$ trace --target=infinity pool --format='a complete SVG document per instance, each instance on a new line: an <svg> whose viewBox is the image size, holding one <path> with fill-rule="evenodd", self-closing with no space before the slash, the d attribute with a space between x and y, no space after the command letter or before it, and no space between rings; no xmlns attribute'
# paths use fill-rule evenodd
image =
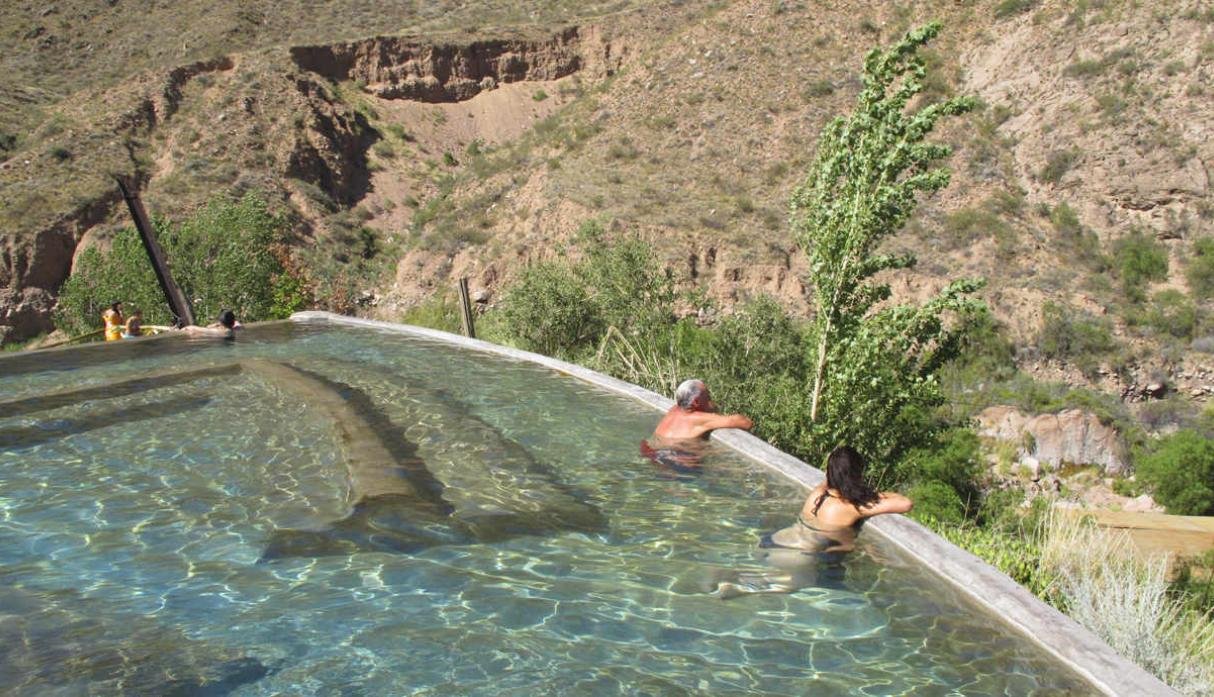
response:
<svg viewBox="0 0 1214 697"><path fill-rule="evenodd" d="M843 564L823 568L819 584L792 595L750 596L724 601L707 592L722 575L766 569L755 543L760 534L788 524L804 494L764 468L716 444L700 477L659 472L637 450L658 417L650 408L545 368L454 348L442 343L361 329L282 324L247 329L235 343L159 339L0 359L0 683L15 694L636 695L1039 695L1091 693L1072 673L870 534Z"/></svg>

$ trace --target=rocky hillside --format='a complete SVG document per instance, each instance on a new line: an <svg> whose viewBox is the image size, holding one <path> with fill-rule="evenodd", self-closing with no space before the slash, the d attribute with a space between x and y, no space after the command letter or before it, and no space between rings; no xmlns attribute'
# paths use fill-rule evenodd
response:
<svg viewBox="0 0 1214 697"><path fill-rule="evenodd" d="M944 127L939 136L956 147L951 187L927 204L893 246L919 255L920 265L892 280L898 297L922 297L959 274L988 277L986 297L1016 344L1021 365L1036 375L1138 396L1151 384L1203 400L1214 390L1214 310L1200 271L1200 240L1214 236L1214 204L1209 169L1214 159L1214 12L1197 0L1162 2L1019 0L908 3L804 1L503 3L479 0L442 13L406 3L332 3L302 12L302 2L223 3L203 22L189 3L162 1L136 11L123 0L6 7L0 87L0 330L10 342L47 330L55 295L79 249L104 241L124 219L109 173L135 175L154 211L178 215L217 193L261 188L299 220L298 255L312 274L319 304L393 318L466 274L487 301L526 260L556 253L582 220L598 217L651 238L686 285L700 285L724 306L763 291L804 312L801 257L786 231L786 201L809 163L823 123L853 103L864 51L931 17L945 21L946 32L933 48L926 100L960 92L980 96L984 109ZM1135 276L1129 266L1140 249L1166 256L1165 269ZM1073 330L1102 340L1080 345L1055 340Z"/></svg>

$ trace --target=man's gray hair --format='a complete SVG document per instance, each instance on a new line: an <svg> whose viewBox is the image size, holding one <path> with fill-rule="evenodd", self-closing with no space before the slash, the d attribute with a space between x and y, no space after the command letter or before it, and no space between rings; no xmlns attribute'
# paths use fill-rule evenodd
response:
<svg viewBox="0 0 1214 697"><path fill-rule="evenodd" d="M707 389L705 385L701 380L695 379L689 379L681 383L677 388L675 394L675 400L678 406L684 409L689 409L698 401L700 397Z"/></svg>

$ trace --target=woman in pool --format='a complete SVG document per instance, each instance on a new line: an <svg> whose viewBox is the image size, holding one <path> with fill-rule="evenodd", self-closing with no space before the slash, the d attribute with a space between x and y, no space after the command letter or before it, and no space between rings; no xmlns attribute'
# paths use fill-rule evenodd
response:
<svg viewBox="0 0 1214 697"><path fill-rule="evenodd" d="M831 452L827 459L826 480L811 491L794 524L763 537L759 547L766 550L768 561L778 569L777 573L755 574L739 574L735 580L719 582L717 589L722 599L750 593L789 593L814 584L821 566L839 560L842 554L852 550L861 523L866 519L880 514L909 512L914 503L904 495L894 492L878 492L866 483L864 475L865 459L853 448L842 446Z"/></svg>

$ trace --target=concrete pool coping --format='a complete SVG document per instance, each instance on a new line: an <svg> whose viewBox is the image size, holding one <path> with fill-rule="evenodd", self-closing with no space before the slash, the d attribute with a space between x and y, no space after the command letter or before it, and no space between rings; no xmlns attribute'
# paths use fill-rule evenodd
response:
<svg viewBox="0 0 1214 697"><path fill-rule="evenodd" d="M975 556L950 543L910 519L898 514L872 519L865 528L876 530L880 536L926 567L978 605L997 615L1025 637L1067 666L1102 694L1131 696L1180 694L1146 671L1121 656L1087 629L1042 601L1001 572ZM645 389L568 362L446 332L407 325L344 316L326 312L310 311L293 314L290 320L303 323L330 323L390 331L429 339L544 366L642 402L664 412L674 401ZM810 489L825 478L821 471L745 432L730 430L714 433L713 438Z"/></svg>

